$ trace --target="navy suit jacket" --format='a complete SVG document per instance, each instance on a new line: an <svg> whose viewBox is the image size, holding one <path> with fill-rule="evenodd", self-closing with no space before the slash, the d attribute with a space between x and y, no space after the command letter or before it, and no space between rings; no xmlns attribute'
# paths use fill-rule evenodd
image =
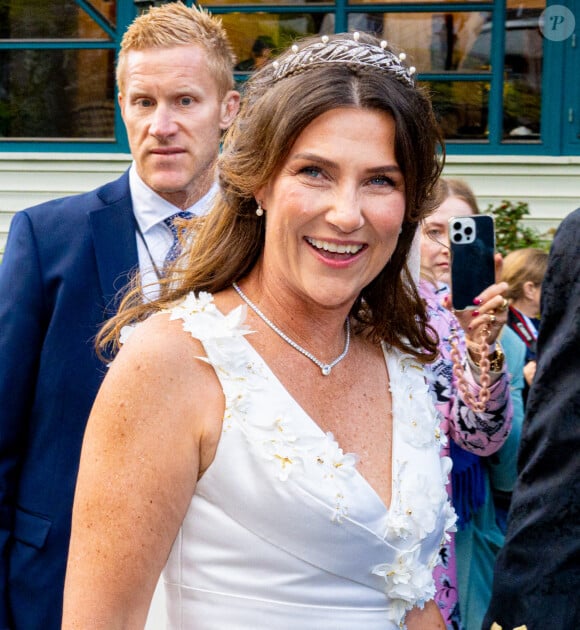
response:
<svg viewBox="0 0 580 630"><path fill-rule="evenodd" d="M116 310L116 293L125 286L129 274L138 264L134 219L127 172L121 178L89 193L58 199L17 213L13 219L0 274L0 629L19 630L56 630L61 627L62 595L70 532L71 513L83 434L89 413L106 368L94 352L94 337L103 321Z"/></svg>

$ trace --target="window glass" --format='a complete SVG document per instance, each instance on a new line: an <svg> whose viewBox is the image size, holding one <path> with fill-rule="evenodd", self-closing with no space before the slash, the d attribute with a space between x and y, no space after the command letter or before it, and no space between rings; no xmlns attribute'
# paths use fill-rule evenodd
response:
<svg viewBox="0 0 580 630"><path fill-rule="evenodd" d="M324 13L237 13L220 15L239 62L236 67L236 77L242 81L249 72L257 68L265 61L285 48L297 38L319 32L321 25L325 18Z"/></svg>
<svg viewBox="0 0 580 630"><path fill-rule="evenodd" d="M414 65L420 73L428 72L461 71L463 63L474 43L478 38L484 25L490 23L491 14L484 12L467 12L433 13L351 13L348 17L348 31L358 30L372 32L386 39L407 54L408 63ZM483 58L489 67L490 48L488 40L486 49L484 41L480 47ZM327 15L328 24L324 24L325 32L333 32L333 15Z"/></svg>
<svg viewBox="0 0 580 630"><path fill-rule="evenodd" d="M225 8L220 15L238 58L236 77L241 88L249 73L300 36L335 32L337 14L345 19L346 29L371 32L386 39L407 54L406 65L414 65L422 80L431 90L437 114L448 140L489 141L488 106L502 108L490 118L501 123L501 129L492 129L492 141L506 143L540 142L543 41L538 21L547 0L506 0L506 21L504 31L493 32L493 6L501 0L480 1L470 11L471 1L425 0L420 6L427 11L397 11L395 0L381 0L380 4L393 5L393 12L384 11L377 0L346 0L342 2L315 0L211 0L200 5ZM13 140L114 141L114 50L98 46L111 46L117 22L117 0L0 0L0 138ZM126 0L136 11L165 0ZM498 46L505 37L503 68L499 67ZM377 5L377 14L364 5ZM129 19L130 11L121 14Z"/></svg>
<svg viewBox="0 0 580 630"><path fill-rule="evenodd" d="M112 139L114 135L114 54L112 50L25 50L0 51L0 136L21 140L48 139Z"/></svg>
<svg viewBox="0 0 580 630"><path fill-rule="evenodd" d="M0 3L0 11L1 37L15 39L97 39L110 40L108 34L73 0L6 0ZM115 27L116 5L115 0L93 0L85 3L95 10L106 21Z"/></svg>
<svg viewBox="0 0 580 630"><path fill-rule="evenodd" d="M258 5L281 6L287 6L321 4L328 4L333 7L334 2L327 0L208 0L204 0L201 4L208 7L213 6L244 5Z"/></svg>
<svg viewBox="0 0 580 630"><path fill-rule="evenodd" d="M0 37L4 40L38 40L23 48L0 50L0 137L17 140L33 140L56 139L64 141L104 139L110 141L114 139L114 50L94 48L55 48L52 44L59 39L105 42L111 39L97 22L96 18L113 28L116 14L116 3L112 0L94 0L82 3L97 13L90 15L72 0L11 0L0 4ZM49 48L42 48L46 39L51 40Z"/></svg>
<svg viewBox="0 0 580 630"><path fill-rule="evenodd" d="M466 140L487 140L488 133L487 126L488 120L489 82L459 81L443 81L428 83L436 116L440 123L445 139Z"/></svg>
<svg viewBox="0 0 580 630"><path fill-rule="evenodd" d="M540 135L541 88L543 55L543 40L539 27L540 9L520 9L508 12L506 21L505 46L503 108L503 133L504 139L512 141L539 140Z"/></svg>
<svg viewBox="0 0 580 630"><path fill-rule="evenodd" d="M505 46L503 74L504 78L503 91L503 136L507 141L538 140L540 132L541 89L543 54L543 41L539 26L539 20L542 9L520 6L516 9L507 9L505 31ZM490 58L492 31L491 23L488 19L482 26L470 49L459 65L459 69L466 72L488 71L492 69Z"/></svg>
<svg viewBox="0 0 580 630"><path fill-rule="evenodd" d="M483 2L479 2L478 0L424 0L423 4L449 4L450 6L454 4L458 4L460 2L463 4L473 2L479 4L489 4L490 6L493 4L493 0L483 0ZM405 0L349 0L349 4L353 5L362 4L401 4L405 3Z"/></svg>

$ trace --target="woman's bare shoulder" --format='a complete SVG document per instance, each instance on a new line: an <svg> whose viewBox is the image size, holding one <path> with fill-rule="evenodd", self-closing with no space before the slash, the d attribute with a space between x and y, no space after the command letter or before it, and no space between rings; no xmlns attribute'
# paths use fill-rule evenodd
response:
<svg viewBox="0 0 580 630"><path fill-rule="evenodd" d="M182 320L172 320L169 314L160 313L139 324L127 335L122 347L109 368L106 379L118 394L140 406L148 404L150 409L168 407L176 414L198 415L200 420L206 421L206 411L194 403L199 400L205 400L207 411L209 401L214 399L217 412L221 404L223 394L213 368L205 361L206 354L201 342L184 329Z"/></svg>
<svg viewBox="0 0 580 630"><path fill-rule="evenodd" d="M181 320L172 320L169 313L159 313L132 327L123 331L122 338L123 344L111 367L121 363L125 366L136 362L147 365L154 372L164 371L174 369L181 371L185 363L190 368L194 369L203 367L203 363L196 357L205 356L205 352L200 341L192 336L190 332L185 331Z"/></svg>

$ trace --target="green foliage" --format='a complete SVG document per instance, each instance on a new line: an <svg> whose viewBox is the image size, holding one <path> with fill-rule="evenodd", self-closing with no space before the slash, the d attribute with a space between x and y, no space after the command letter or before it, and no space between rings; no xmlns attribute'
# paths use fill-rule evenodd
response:
<svg viewBox="0 0 580 630"><path fill-rule="evenodd" d="M525 226L523 222L524 217L530 214L528 204L524 202L515 202L504 200L496 206L490 203L485 212L494 216L496 239L496 249L504 256L511 251L527 247L536 247L548 251L553 237L553 229L543 234L533 228Z"/></svg>

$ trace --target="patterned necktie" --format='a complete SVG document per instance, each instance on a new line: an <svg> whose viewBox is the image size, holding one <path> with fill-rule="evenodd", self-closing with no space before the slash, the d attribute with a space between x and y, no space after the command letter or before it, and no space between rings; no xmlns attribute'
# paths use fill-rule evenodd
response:
<svg viewBox="0 0 580 630"><path fill-rule="evenodd" d="M180 232L184 230L181 227L178 232L178 227L173 223L177 219L190 219L195 215L188 211L181 211L163 220L165 221L163 222L168 226L172 233L173 237L173 242L166 255L164 263L164 269L168 267L179 255L181 252L181 245L179 241Z"/></svg>

